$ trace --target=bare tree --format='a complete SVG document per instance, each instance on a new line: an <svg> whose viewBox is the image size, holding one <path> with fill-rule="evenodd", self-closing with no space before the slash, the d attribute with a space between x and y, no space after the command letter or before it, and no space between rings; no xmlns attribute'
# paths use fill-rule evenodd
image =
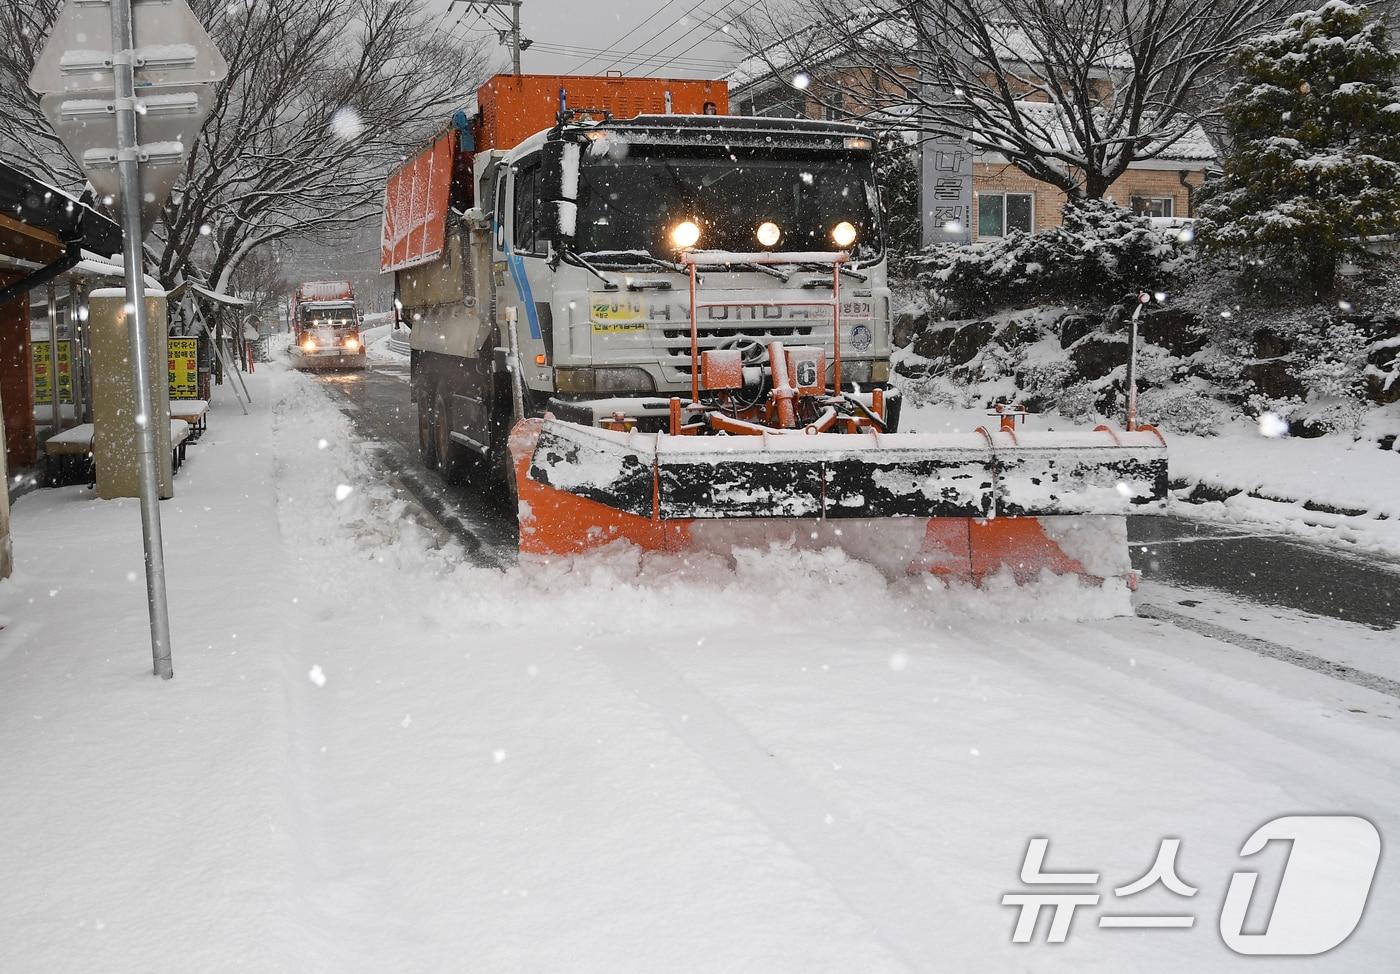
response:
<svg viewBox="0 0 1400 974"><path fill-rule="evenodd" d="M886 112L932 135L967 139L976 150L998 154L1030 176L1056 186L1072 198L1099 198L1131 163L1166 153L1216 110L1204 93L1216 90L1231 53L1244 37L1277 20L1290 6L1289 0L869 0L855 9L838 0L772 0L745 19L744 43L767 68L820 104L837 109Z"/></svg>
<svg viewBox="0 0 1400 974"><path fill-rule="evenodd" d="M482 46L434 29L436 16L424 0L197 0L192 4L230 64L228 78L219 86L213 110L192 145L184 172L148 244L161 279L192 273L223 289L241 262L266 243L302 239L329 241L377 213L385 173L463 104L488 71ZM83 179L52 133L24 82L59 7L58 0L0 0L0 25L10 26L19 43L0 51L0 148L66 188L80 188Z"/></svg>

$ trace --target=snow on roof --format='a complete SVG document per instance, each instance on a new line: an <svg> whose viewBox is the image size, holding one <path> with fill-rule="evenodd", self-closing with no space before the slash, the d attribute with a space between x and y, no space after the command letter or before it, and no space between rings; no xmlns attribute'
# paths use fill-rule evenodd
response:
<svg viewBox="0 0 1400 974"><path fill-rule="evenodd" d="M1192 122L1189 127L1160 151L1148 150L1138 154L1138 158L1151 157L1160 160L1189 162L1193 161L1208 162L1214 161L1218 154L1204 128ZM1063 113L1058 106L1045 101L1018 101L1015 108L1033 125L1038 126L1055 147L1074 152L1078 147L1064 123ZM916 126L917 105L887 105L861 116L861 122L877 126L883 123L899 127ZM769 78L777 78L770 70ZM1025 42L1025 35L1021 31L1021 39Z"/></svg>
<svg viewBox="0 0 1400 974"><path fill-rule="evenodd" d="M745 87L778 80L777 73L790 68L812 69L835 63L850 49L852 38L861 38L884 50L913 49L917 41L909 25L890 19L885 12L870 12L868 23L833 32L813 26L797 31L750 55L723 78L731 84L731 97L741 92ZM1041 51L1024 27L1012 21L990 20L984 25L1000 60L1029 65L1045 63ZM1132 64L1130 53L1120 49L1099 51L1093 58L1094 66L1104 71L1130 68ZM852 12L852 19L859 17L861 11Z"/></svg>
<svg viewBox="0 0 1400 974"><path fill-rule="evenodd" d="M194 281L186 280L170 291L169 296L173 299L178 299L187 291L217 303L234 306L244 306L251 305L250 301L227 294L215 291Z"/></svg>
<svg viewBox="0 0 1400 974"><path fill-rule="evenodd" d="M1192 123L1181 135L1160 151L1154 151L1154 145L1137 153L1137 159L1150 158L1170 160L1209 162L1217 158L1217 153L1200 124ZM1062 111L1059 106L1049 102L1031 101L1019 101L1014 104L1018 112L1043 132L1045 136L1057 148L1069 151L1076 151L1078 147L1064 123ZM1144 129L1150 128L1151 120L1144 119Z"/></svg>

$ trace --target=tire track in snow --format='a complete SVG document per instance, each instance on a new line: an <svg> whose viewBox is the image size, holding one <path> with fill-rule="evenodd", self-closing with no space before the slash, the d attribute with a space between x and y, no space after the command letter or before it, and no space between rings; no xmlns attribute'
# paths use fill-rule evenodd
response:
<svg viewBox="0 0 1400 974"><path fill-rule="evenodd" d="M1247 635L1213 623L1155 605L1141 604L1136 607L1136 614L1140 617L1161 621L1215 640L1365 688L1400 700L1400 682L1341 663L1332 661L1265 639Z"/></svg>
<svg viewBox="0 0 1400 974"><path fill-rule="evenodd" d="M605 664L615 680L664 719L668 727L783 842L820 875L844 904L865 921L894 956L914 972L977 970L985 961L948 926L956 922L961 908L938 884L912 870L898 854L869 834L845 809L751 737L728 712L704 695L653 651L595 644L590 647Z"/></svg>
<svg viewBox="0 0 1400 974"><path fill-rule="evenodd" d="M1083 633L1073 640L1056 638L1052 633L1021 633L1017 644L1005 648L1024 672L1040 672L1047 681L1064 681L1072 676L1094 706L1133 724L1146 714L1195 742L1189 746L1194 752L1237 767L1242 780L1269 780L1269 773L1260 771L1259 756L1264 755L1282 775L1311 763L1333 763L1339 753L1347 752L1348 782L1337 786L1333 796L1361 809L1376 801L1373 782L1388 782L1393 777L1388 756L1372 747L1360 748L1357 741L1346 741L1334 727L1313 724L1308 734L1283 697L1277 705L1265 699L1242 699L1199 657L1185 659L1126 634L1101 631ZM1237 728L1230 748L1217 747L1219 736L1205 729L1219 726L1223 720ZM1161 660L1158 668L1138 665L1144 656ZM1227 673L1225 681L1242 683L1249 677ZM1261 694L1274 692L1266 684L1252 684ZM1251 750L1242 744L1247 738L1256 742ZM994 629L986 633L987 640L995 637Z"/></svg>

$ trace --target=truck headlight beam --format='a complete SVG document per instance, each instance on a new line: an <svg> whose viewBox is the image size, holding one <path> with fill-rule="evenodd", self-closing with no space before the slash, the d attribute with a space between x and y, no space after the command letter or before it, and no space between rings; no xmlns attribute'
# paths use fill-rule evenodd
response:
<svg viewBox="0 0 1400 974"><path fill-rule="evenodd" d="M684 220L676 225L671 232L671 240L679 249L685 249L693 247L698 243L701 233L699 225L692 220Z"/></svg>

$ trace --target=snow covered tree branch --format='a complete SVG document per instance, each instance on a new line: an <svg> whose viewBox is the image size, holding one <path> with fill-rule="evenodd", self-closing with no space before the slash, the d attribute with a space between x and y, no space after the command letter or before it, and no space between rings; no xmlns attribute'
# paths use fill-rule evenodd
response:
<svg viewBox="0 0 1400 974"><path fill-rule="evenodd" d="M424 0L196 0L191 4L229 62L229 75L218 89L213 111L192 143L184 174L147 243L162 280L193 274L223 288L242 259L272 241L334 240L361 221L376 217L385 173L442 123L448 113L465 104L488 70L482 46L433 29L436 16ZM64 187L81 188L82 177L49 128L25 82L59 7L58 0L0 0L0 24L12 27L19 42L0 54L0 149Z"/></svg>
<svg viewBox="0 0 1400 974"><path fill-rule="evenodd" d="M1030 176L1056 186L1072 198L1099 198L1132 163L1165 153L1216 110L1207 93L1216 90L1235 46L1261 26L1276 23L1289 5L1283 0L872 0L853 10L838 0L770 0L745 20L743 42L769 70L818 104L844 114L887 113L932 136L964 137L979 151L998 155Z"/></svg>

